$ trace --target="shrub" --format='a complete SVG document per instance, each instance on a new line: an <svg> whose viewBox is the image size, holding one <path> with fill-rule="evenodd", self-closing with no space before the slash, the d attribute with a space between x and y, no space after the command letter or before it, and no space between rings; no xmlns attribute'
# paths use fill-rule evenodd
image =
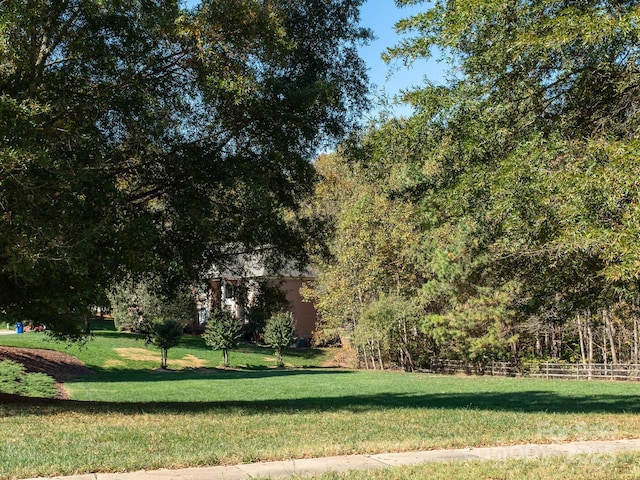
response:
<svg viewBox="0 0 640 480"><path fill-rule="evenodd" d="M143 328L143 332L146 338L146 343L151 344L161 349L161 369L167 369L168 350L178 345L182 337L184 328L183 323L173 320L166 320L159 318L149 321L145 321Z"/></svg>
<svg viewBox="0 0 640 480"><path fill-rule="evenodd" d="M258 342L263 335L265 326L268 319L278 312L284 311L289 307L289 303L286 297L286 293L281 289L280 285L269 280L258 280L256 283L257 289L257 293L248 306L248 322L245 326L245 330L244 334L246 339Z"/></svg>
<svg viewBox="0 0 640 480"><path fill-rule="evenodd" d="M293 341L295 337L295 324L291 314L285 313L278 313L269 318L265 327L264 338L266 343L275 349L278 368L284 366L284 362L282 356L284 351Z"/></svg>
<svg viewBox="0 0 640 480"><path fill-rule="evenodd" d="M0 363L0 393L4 393L34 397L52 398L57 394L56 381L51 377L43 373L26 373L23 365L10 360L2 360Z"/></svg>
<svg viewBox="0 0 640 480"><path fill-rule="evenodd" d="M8 360L0 361L0 393L19 394L19 380L25 373L24 367L20 364L16 362Z"/></svg>
<svg viewBox="0 0 640 480"><path fill-rule="evenodd" d="M223 365L228 368L229 364L228 350L236 347L242 331L242 327L237 319L229 312L217 310L211 315L203 336L205 343L214 350L222 350L223 356Z"/></svg>
<svg viewBox="0 0 640 480"><path fill-rule="evenodd" d="M52 398L57 395L57 391L55 379L48 375L43 373L28 373L23 376L20 383L20 394L25 396L47 398Z"/></svg>

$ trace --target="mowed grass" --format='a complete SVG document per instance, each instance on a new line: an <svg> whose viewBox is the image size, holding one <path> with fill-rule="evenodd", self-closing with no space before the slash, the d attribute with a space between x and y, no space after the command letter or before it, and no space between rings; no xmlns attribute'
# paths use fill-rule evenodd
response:
<svg viewBox="0 0 640 480"><path fill-rule="evenodd" d="M82 348L73 347L68 350L94 369L97 373L65 384L72 400L58 402L34 400L23 403L0 405L0 435L4 444L0 451L0 478L209 465L330 455L490 445L640 437L640 383L568 381L481 377L452 377L394 372L349 371L322 367L330 354L319 350L290 351L284 359L291 367L276 370L271 350L246 346L230 355L233 370L214 369L221 361L220 353L207 349L199 338L189 337L169 353L169 359L191 361L195 366L174 365L169 372L158 371L159 361L145 359L157 351L131 336L110 332L98 332L94 340ZM0 336L0 344L47 348L63 348L38 334Z"/></svg>

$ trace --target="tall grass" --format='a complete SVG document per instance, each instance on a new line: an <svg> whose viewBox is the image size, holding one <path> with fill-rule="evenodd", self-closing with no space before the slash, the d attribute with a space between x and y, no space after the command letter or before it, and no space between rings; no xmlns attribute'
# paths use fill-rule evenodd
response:
<svg viewBox="0 0 640 480"><path fill-rule="evenodd" d="M288 352L284 361L299 368L275 369L270 349L248 347L231 353L232 370L211 368L221 363L220 353L208 350L198 338L186 338L181 346L169 351L170 360L192 356L206 362L204 367L160 372L158 363L122 357L119 348L145 348L144 343L122 334L103 332L82 349L70 349L98 373L66 383L72 401L39 401L0 405L0 435L8 440L0 452L0 478L43 475L221 464L328 455L588 439L640 438L640 383L553 381L532 379L453 377L319 368L328 353L311 350ZM46 340L36 334L12 336L8 342L42 347Z"/></svg>

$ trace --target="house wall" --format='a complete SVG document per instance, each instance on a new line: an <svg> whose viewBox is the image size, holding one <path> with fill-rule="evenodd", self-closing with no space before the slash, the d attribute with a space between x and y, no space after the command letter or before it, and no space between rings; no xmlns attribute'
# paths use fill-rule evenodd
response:
<svg viewBox="0 0 640 480"><path fill-rule="evenodd" d="M291 312L296 323L296 333L298 337L307 338L311 338L316 326L317 314L315 307L312 302L304 302L300 292L300 290L305 280L288 278L277 282L281 289L286 293L286 297L290 305L289 310Z"/></svg>
<svg viewBox="0 0 640 480"><path fill-rule="evenodd" d="M289 311L292 315L296 323L296 336L303 338L311 338L315 330L317 318L317 313L314 305L310 302L304 302L299 290L308 279L288 278L282 279L274 279L270 282L279 288L284 292L289 303ZM210 310L224 306L228 310L232 311L237 318L244 318L245 309L243 305L232 300L223 298L222 291L222 283L218 278L210 281ZM224 280L229 285L239 284L239 280Z"/></svg>

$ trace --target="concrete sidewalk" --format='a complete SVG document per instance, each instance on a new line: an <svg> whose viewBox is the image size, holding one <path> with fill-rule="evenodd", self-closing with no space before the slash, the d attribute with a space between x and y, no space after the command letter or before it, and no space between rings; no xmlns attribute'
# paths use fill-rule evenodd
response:
<svg viewBox="0 0 640 480"><path fill-rule="evenodd" d="M542 445L532 444L509 446L440 450L369 455L355 455L245 464L238 465L167 470L140 471L123 473L100 473L50 478L61 480L247 480L259 478L275 478L296 475L317 475L328 472L341 472L351 470L379 469L389 467L420 464L432 462L498 460L584 454L603 454L624 451L640 450L640 439L632 440L598 441L587 441Z"/></svg>

